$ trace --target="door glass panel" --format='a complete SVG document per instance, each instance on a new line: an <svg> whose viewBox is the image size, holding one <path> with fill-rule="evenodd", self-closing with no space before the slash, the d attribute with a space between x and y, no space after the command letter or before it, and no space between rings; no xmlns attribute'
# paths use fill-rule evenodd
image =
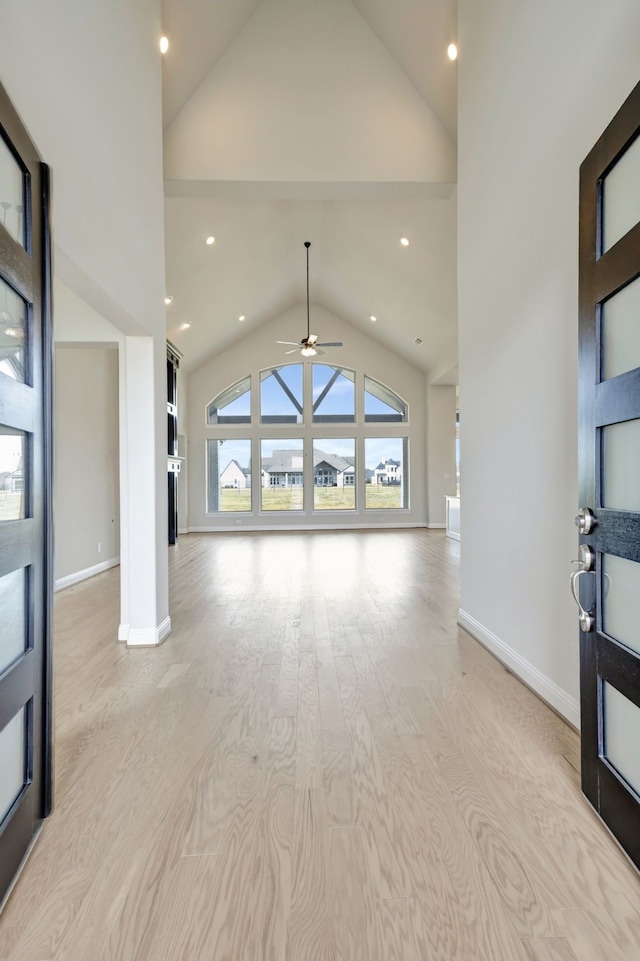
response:
<svg viewBox="0 0 640 961"><path fill-rule="evenodd" d="M640 470L640 419L606 426L602 431L603 438L602 475L602 506L610 509L632 511L640 511L640 485L638 481Z"/></svg>
<svg viewBox="0 0 640 961"><path fill-rule="evenodd" d="M251 443L250 439L229 439L219 440L209 439L207 443L208 461L208 512L251 512Z"/></svg>
<svg viewBox="0 0 640 961"><path fill-rule="evenodd" d="M314 467L314 510L355 510L355 439L350 439L318 439L314 441L313 451Z"/></svg>
<svg viewBox="0 0 640 961"><path fill-rule="evenodd" d="M21 791L25 781L26 761L26 738L25 725L26 711L23 707L8 723L0 733L0 771L2 775L0 779L0 823L1 823Z"/></svg>
<svg viewBox="0 0 640 961"><path fill-rule="evenodd" d="M3 138L0 135L0 219L4 226L13 238L24 247L25 243L24 191L24 176L20 167Z"/></svg>
<svg viewBox="0 0 640 961"><path fill-rule="evenodd" d="M602 610L602 623L604 632L640 654L640 634L638 626L636 601L640 593L640 563L606 553L603 557Z"/></svg>
<svg viewBox="0 0 640 961"><path fill-rule="evenodd" d="M313 423L353 423L355 419L355 394L354 381L355 375L353 371L322 364L314 364L312 369L313 413Z"/></svg>
<svg viewBox="0 0 640 961"><path fill-rule="evenodd" d="M640 795L640 752L638 748L640 741L640 709L609 683L603 682L604 754L607 759L630 786Z"/></svg>
<svg viewBox="0 0 640 961"><path fill-rule="evenodd" d="M27 308L25 302L5 281L0 278L0 372L22 383L25 383L25 346L27 327Z"/></svg>
<svg viewBox="0 0 640 961"><path fill-rule="evenodd" d="M302 439L261 440L261 510L266 511L286 511L303 509L304 454Z"/></svg>
<svg viewBox="0 0 640 961"><path fill-rule="evenodd" d="M25 457L26 435L20 431L0 425L0 521L23 519L26 515L25 471L24 473Z"/></svg>
<svg viewBox="0 0 640 961"><path fill-rule="evenodd" d="M602 305L602 379L606 380L628 371L640 367L640 278L629 284Z"/></svg>
<svg viewBox="0 0 640 961"><path fill-rule="evenodd" d="M602 190L603 208L602 231L602 248L603 252L609 249L631 229L640 219L640 138L637 138L621 157L604 180Z"/></svg>
<svg viewBox="0 0 640 961"><path fill-rule="evenodd" d="M270 369L261 373L261 392L260 396L261 408L261 424L301 424L303 419L303 368L301 364L293 364Z"/></svg>
<svg viewBox="0 0 640 961"><path fill-rule="evenodd" d="M2 626L0 630L0 674L18 657L24 652L27 646L28 638L26 619L26 580L27 568L21 568L0 578L0 609L2 620Z"/></svg>
<svg viewBox="0 0 640 961"><path fill-rule="evenodd" d="M408 507L406 460L407 438L365 438L365 509L399 509Z"/></svg>

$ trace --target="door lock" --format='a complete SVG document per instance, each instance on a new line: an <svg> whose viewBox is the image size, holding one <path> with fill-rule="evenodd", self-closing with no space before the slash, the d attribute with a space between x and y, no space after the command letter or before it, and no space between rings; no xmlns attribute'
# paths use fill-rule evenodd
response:
<svg viewBox="0 0 640 961"><path fill-rule="evenodd" d="M596 523L596 519L594 514L589 508L581 507L578 512L575 518L575 523L581 534L589 534L592 530Z"/></svg>

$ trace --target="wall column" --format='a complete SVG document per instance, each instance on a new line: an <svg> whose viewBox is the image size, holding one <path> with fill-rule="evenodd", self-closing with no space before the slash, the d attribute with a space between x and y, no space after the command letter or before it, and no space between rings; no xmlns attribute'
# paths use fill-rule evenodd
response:
<svg viewBox="0 0 640 961"><path fill-rule="evenodd" d="M427 386L427 509L428 527L444 528L446 515L445 506L445 495L453 496L456 492L456 469L455 448L456 426L456 386Z"/></svg>
<svg viewBox="0 0 640 961"><path fill-rule="evenodd" d="M160 645L171 629L168 605L167 439L166 420L166 344L160 337L126 337L120 354L120 473L121 495L121 615L118 637L130 646Z"/></svg>

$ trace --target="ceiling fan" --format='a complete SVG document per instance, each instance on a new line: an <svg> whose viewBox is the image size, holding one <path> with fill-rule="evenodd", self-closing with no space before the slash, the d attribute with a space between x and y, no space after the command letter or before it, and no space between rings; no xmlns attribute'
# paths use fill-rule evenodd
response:
<svg viewBox="0 0 640 961"><path fill-rule="evenodd" d="M307 357L324 354L325 351L318 349L322 347L339 347L343 346L343 342L318 342L318 335L310 333L309 287L309 252L310 242L305 242L306 254L307 288L307 335L299 343L278 341L277 343L283 345L292 347L293 349L285 352L285 355L292 354L299 350L302 356Z"/></svg>

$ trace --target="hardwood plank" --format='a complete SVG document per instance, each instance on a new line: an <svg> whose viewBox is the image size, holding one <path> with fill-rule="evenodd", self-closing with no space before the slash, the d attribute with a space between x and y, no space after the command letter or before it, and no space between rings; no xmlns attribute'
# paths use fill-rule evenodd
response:
<svg viewBox="0 0 640 961"><path fill-rule="evenodd" d="M119 617L118 572L112 570L57 595L55 655L57 803L0 919L0 955L8 961L200 961L229 958L251 961L335 961L355 957L409 961L625 961L640 958L640 881L583 800L576 782L577 736L456 624L458 545L433 530L296 535L188 535L170 550L173 633L158 650L129 650L114 641ZM398 560L393 569L379 561L390 553Z"/></svg>

